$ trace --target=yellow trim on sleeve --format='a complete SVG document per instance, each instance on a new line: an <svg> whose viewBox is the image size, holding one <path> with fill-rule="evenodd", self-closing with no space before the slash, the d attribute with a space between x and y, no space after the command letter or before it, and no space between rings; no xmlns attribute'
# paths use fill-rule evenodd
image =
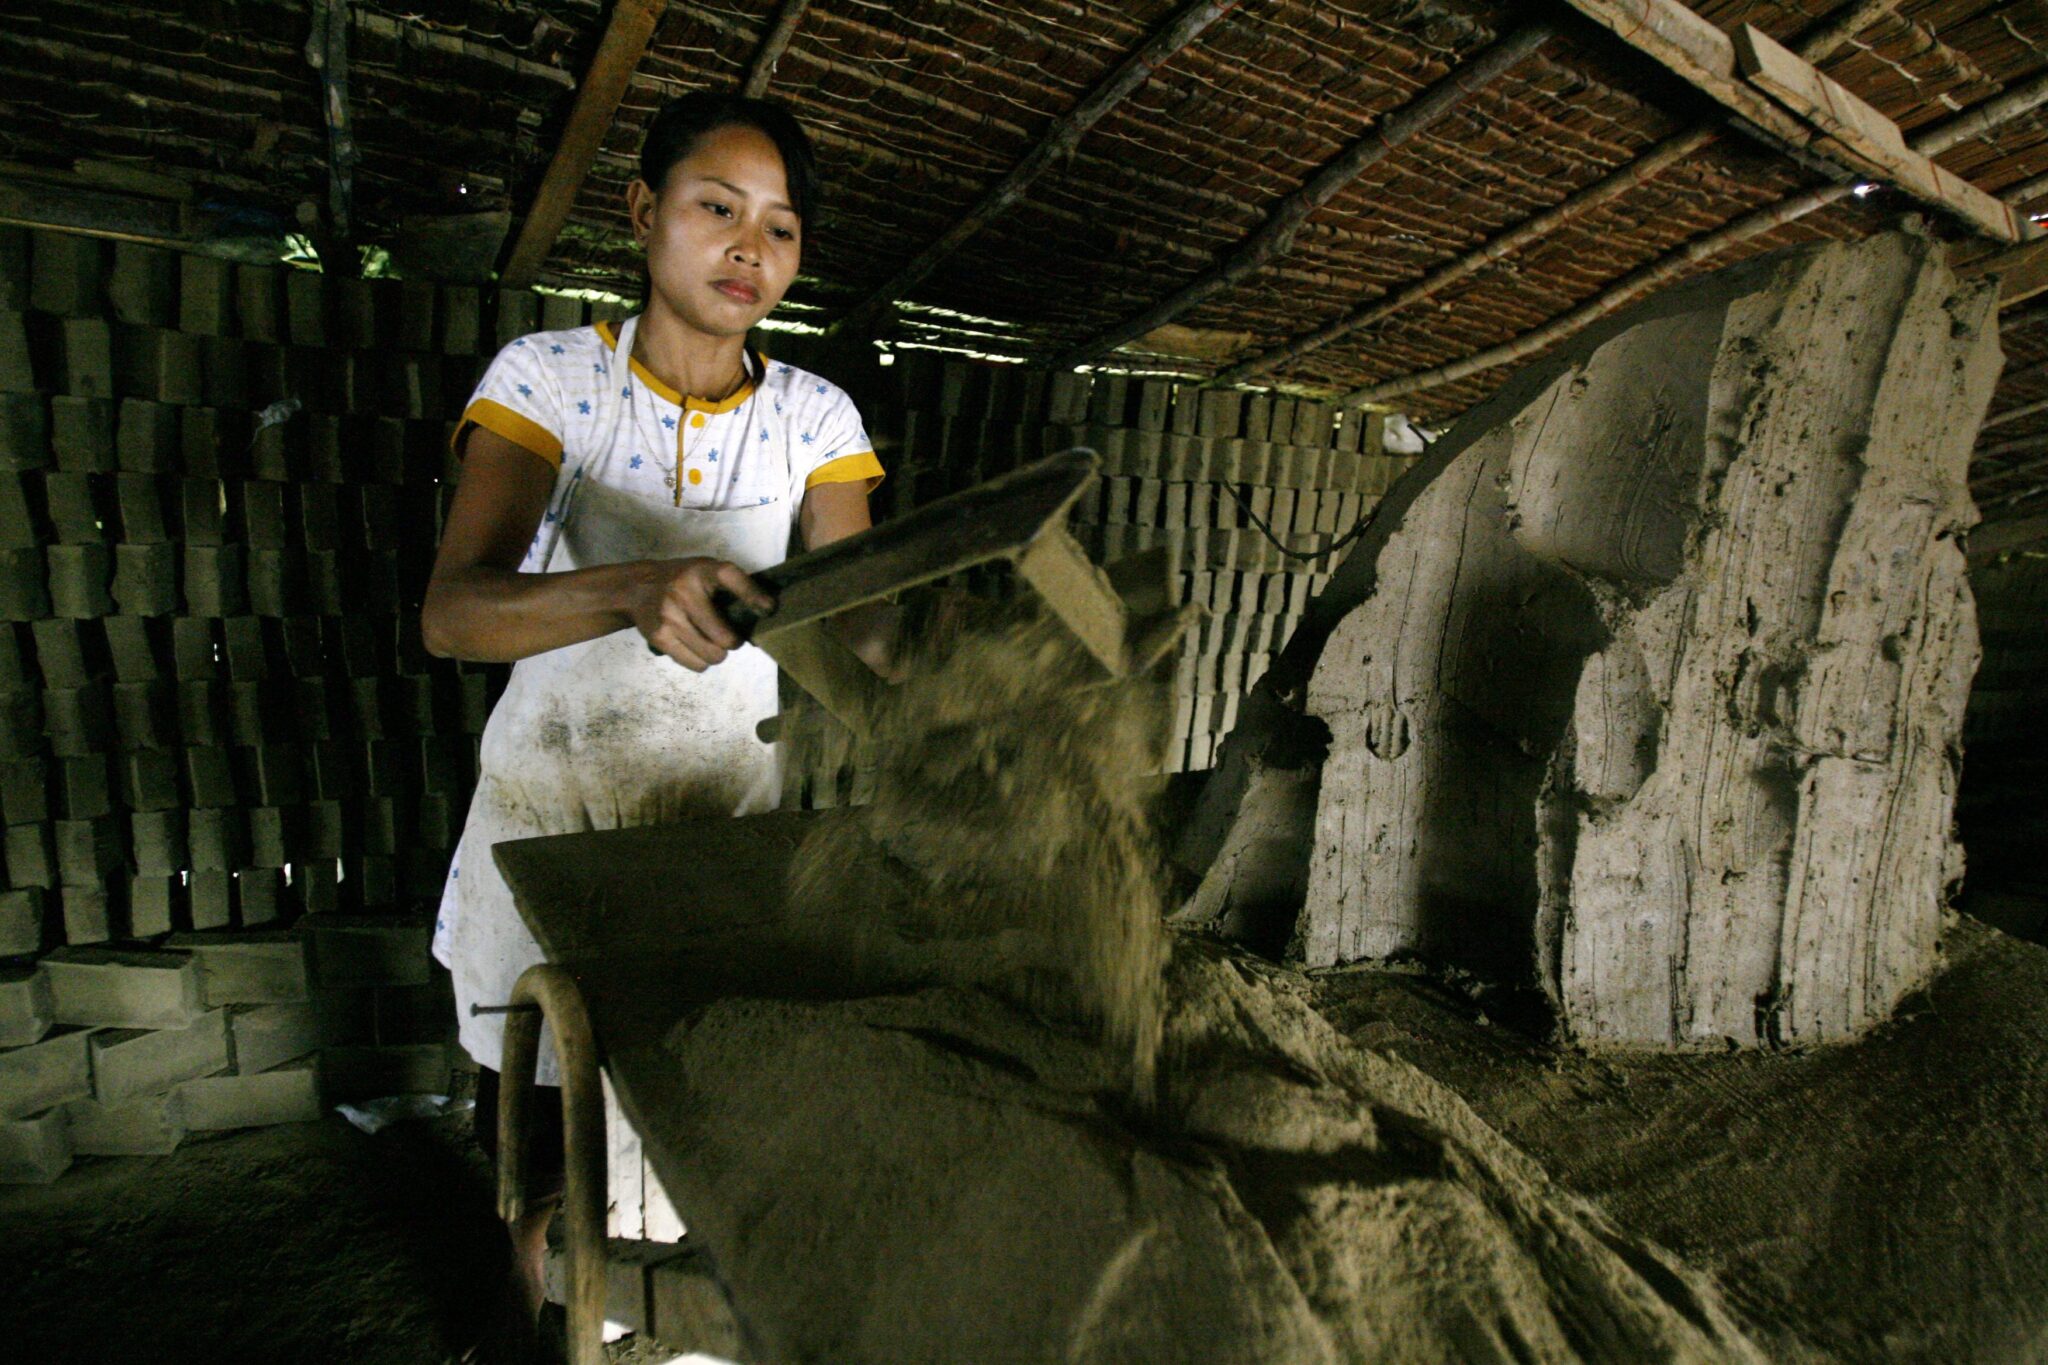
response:
<svg viewBox="0 0 2048 1365"><path fill-rule="evenodd" d="M750 378L734 394L716 403L694 397L687 397L655 375L633 356L627 356L630 371L660 398L691 411L717 415L737 408L753 395L756 387ZM617 352L618 336L611 323L602 320L594 325L599 336L613 352ZM765 358L758 350L755 355L760 368L765 372Z"/></svg>
<svg viewBox="0 0 2048 1365"><path fill-rule="evenodd" d="M884 470L876 454L871 450L835 458L821 465L806 477L805 491L822 484L848 482L865 479L868 491L872 491L884 479Z"/></svg>
<svg viewBox="0 0 2048 1365"><path fill-rule="evenodd" d="M460 455L460 443L468 427L474 425L486 429L560 467L563 447L560 439L531 419L493 400L477 399L469 405L457 427L454 442L456 453Z"/></svg>

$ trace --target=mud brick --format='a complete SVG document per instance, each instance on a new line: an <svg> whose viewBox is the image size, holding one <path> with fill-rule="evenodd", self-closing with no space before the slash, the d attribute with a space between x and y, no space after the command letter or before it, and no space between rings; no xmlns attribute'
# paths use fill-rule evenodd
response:
<svg viewBox="0 0 2048 1365"><path fill-rule="evenodd" d="M227 869L195 869L189 873L186 887L189 921L194 930L224 928L233 922L233 872Z"/></svg>
<svg viewBox="0 0 2048 1365"><path fill-rule="evenodd" d="M452 1074L447 1046L440 1044L415 1044L368 1047L342 1046L327 1049L320 1056L327 1098L336 1102L371 1099L394 1094L446 1094Z"/></svg>
<svg viewBox="0 0 2048 1365"><path fill-rule="evenodd" d="M26 759L0 767L0 822L10 826L43 822L53 815L48 792L49 776L47 761L39 757Z"/></svg>
<svg viewBox="0 0 2048 1365"><path fill-rule="evenodd" d="M116 742L122 750L161 750L175 745L181 737L174 689L157 683L116 683L111 691Z"/></svg>
<svg viewBox="0 0 2048 1365"><path fill-rule="evenodd" d="M459 835L460 798L440 793L424 793L418 799L415 826L418 846L438 852L453 849ZM432 860L439 869L436 878L445 874L445 857L437 857Z"/></svg>
<svg viewBox="0 0 2048 1365"><path fill-rule="evenodd" d="M343 437L342 419L331 415L313 414L303 418L302 448L304 463L303 475L306 480L323 484L341 483L353 473L344 455L346 444Z"/></svg>
<svg viewBox="0 0 2048 1365"><path fill-rule="evenodd" d="M114 1104L88 1099L73 1101L61 1107L74 1156L161 1156L175 1151L187 1134L182 1101L176 1089Z"/></svg>
<svg viewBox="0 0 2048 1365"><path fill-rule="evenodd" d="M288 727L288 719L281 710L285 700L272 696L266 683L236 682L227 685L225 692L227 731L235 744L252 746L264 744L280 736Z"/></svg>
<svg viewBox="0 0 2048 1365"><path fill-rule="evenodd" d="M77 544L45 547L44 554L51 611L58 616L83 620L112 614L116 608L108 590L113 559L107 546Z"/></svg>
<svg viewBox="0 0 2048 1365"><path fill-rule="evenodd" d="M186 780L193 806L208 809L234 806L238 799L231 756L226 749L211 747L191 747L184 750L184 766Z"/></svg>
<svg viewBox="0 0 2048 1365"><path fill-rule="evenodd" d="M261 480L244 481L240 487L244 529L249 545L266 548L281 548L291 543L291 519L287 485L281 482Z"/></svg>
<svg viewBox="0 0 2048 1365"><path fill-rule="evenodd" d="M201 680L213 678L218 671L215 619L185 616L172 619L172 647L175 675L182 680Z"/></svg>
<svg viewBox="0 0 2048 1365"><path fill-rule="evenodd" d="M0 1183L45 1185L54 1182L70 1165L74 1155L64 1110L60 1107L17 1120L0 1121Z"/></svg>
<svg viewBox="0 0 2048 1365"><path fill-rule="evenodd" d="M221 719L225 704L222 686L206 679L181 680L176 687L180 735L189 746L214 747L227 741L228 729Z"/></svg>
<svg viewBox="0 0 2048 1365"><path fill-rule="evenodd" d="M243 475L247 463L246 452L252 439L249 414L196 405L180 408L180 434L185 472L189 477L238 479Z"/></svg>
<svg viewBox="0 0 2048 1365"><path fill-rule="evenodd" d="M454 356L471 356L481 349L481 301L477 290L467 286L444 286L441 292L440 307L439 348L443 354Z"/></svg>
<svg viewBox="0 0 2048 1365"><path fill-rule="evenodd" d="M281 346L251 341L243 344L244 381L251 409L260 410L297 394L291 379L286 349ZM282 462L277 477L297 477L296 445L300 429L296 424L288 423L281 427L287 439L281 455Z"/></svg>
<svg viewBox="0 0 2048 1365"><path fill-rule="evenodd" d="M182 1082L224 1071L230 1063L227 1010L213 1008L182 1028L140 1029L108 1029L96 1031L91 1038L94 1098L103 1104L114 1104L170 1090Z"/></svg>
<svg viewBox="0 0 2048 1365"><path fill-rule="evenodd" d="M339 653L345 674L352 678L369 678L379 676L387 671L388 666L384 655L383 634L378 628L378 623L363 615L352 615L328 621L329 633L337 642L330 644L330 653Z"/></svg>
<svg viewBox="0 0 2048 1365"><path fill-rule="evenodd" d="M100 496L101 486L94 476L83 472L53 471L42 476L45 509L49 524L59 542L67 544L98 543L106 538Z"/></svg>
<svg viewBox="0 0 2048 1365"><path fill-rule="evenodd" d="M409 796L417 789L418 781L414 757L408 744L401 740L374 740L365 745L367 783L369 792L375 796Z"/></svg>
<svg viewBox="0 0 2048 1365"><path fill-rule="evenodd" d="M49 461L50 427L48 403L41 394L0 392L0 469L23 470L42 468Z"/></svg>
<svg viewBox="0 0 2048 1365"><path fill-rule="evenodd" d="M392 733L423 735L432 735L436 729L435 677L423 674L402 674L396 678L388 680L385 694L388 708L387 715Z"/></svg>
<svg viewBox="0 0 2048 1365"><path fill-rule="evenodd" d="M397 873L395 860L387 855L371 854L356 860L353 869L356 902L366 909L375 909L395 904L397 899Z"/></svg>
<svg viewBox="0 0 2048 1365"><path fill-rule="evenodd" d="M106 673L105 655L99 648L100 636L93 626L67 618L36 622L32 627L37 663L45 686L51 688L74 688L91 685Z"/></svg>
<svg viewBox="0 0 2048 1365"><path fill-rule="evenodd" d="M0 1051L0 1118L14 1119L91 1095L89 1032L77 1029L60 1029L29 1045ZM55 1015L54 982L50 982L52 999L51 1012Z"/></svg>
<svg viewBox="0 0 2048 1365"><path fill-rule="evenodd" d="M248 601L250 610L260 615L273 617L291 615L305 607L305 568L302 552L294 549L251 549L248 555Z"/></svg>
<svg viewBox="0 0 2048 1365"><path fill-rule="evenodd" d="M378 344L376 296L371 281L337 275L328 278L333 328L331 345L337 350L360 351L373 350Z"/></svg>
<svg viewBox="0 0 2048 1365"><path fill-rule="evenodd" d="M130 818L131 852L134 871L148 877L174 876L185 869L188 862L186 840L186 813L182 808L132 813Z"/></svg>
<svg viewBox="0 0 2048 1365"><path fill-rule="evenodd" d="M286 904L283 873L276 868L248 868L235 873L235 892L239 922L245 928L275 923L281 918Z"/></svg>
<svg viewBox="0 0 2048 1365"><path fill-rule="evenodd" d="M303 945L297 934L286 931L253 931L241 936L289 939L297 945L298 994L281 997L278 1003L253 1004L230 1009L229 1030L236 1074L256 1074L307 1056L328 1042L337 1031L324 1026L321 1011L313 1001L306 979Z"/></svg>
<svg viewBox="0 0 2048 1365"><path fill-rule="evenodd" d="M307 913L330 913L339 909L341 904L341 889L339 877L339 860L331 858L322 858L296 864L290 888L292 898L300 909Z"/></svg>
<svg viewBox="0 0 2048 1365"><path fill-rule="evenodd" d="M356 490L361 506L361 520L362 544L373 550L394 549L400 542L402 535L398 496L395 489L374 484L363 486Z"/></svg>
<svg viewBox="0 0 2048 1365"><path fill-rule="evenodd" d="M0 621L28 621L48 617L51 608L47 587L47 567L43 549L0 549Z"/></svg>
<svg viewBox="0 0 2048 1365"><path fill-rule="evenodd" d="M48 1033L54 1021L54 1010L48 978L38 966L0 966L0 1048L16 1048L36 1043Z"/></svg>
<svg viewBox="0 0 2048 1365"><path fill-rule="evenodd" d="M302 615L285 618L281 621L278 633L282 641L284 662L291 673L301 676L316 676L324 673L326 666L325 643L321 623L317 616Z"/></svg>
<svg viewBox="0 0 2048 1365"><path fill-rule="evenodd" d="M63 819L70 822L89 821L111 814L114 808L107 760L104 755L88 755L56 760L55 771L60 813Z"/></svg>
<svg viewBox="0 0 2048 1365"><path fill-rule="evenodd" d="M234 318L234 263L222 259L186 253L179 256L180 274L178 329L187 333L206 336L223 335L231 331Z"/></svg>
<svg viewBox="0 0 2048 1365"><path fill-rule="evenodd" d="M295 859L295 824L293 809L274 806L256 806L248 809L246 813L250 836L249 866L257 869L282 868Z"/></svg>
<svg viewBox="0 0 2048 1365"><path fill-rule="evenodd" d="M314 271L293 269L285 274L284 285L289 342L294 346L319 348L327 345L326 306L327 276Z"/></svg>
<svg viewBox="0 0 2048 1365"><path fill-rule="evenodd" d="M39 822L31 824L11 825L5 829L5 859L8 883L14 887L54 888L58 883L57 865L52 840L52 826L48 823Z"/></svg>
<svg viewBox="0 0 2048 1365"><path fill-rule="evenodd" d="M201 404L205 391L205 368L201 338L186 333L155 328L123 327L114 339L120 395L186 406Z"/></svg>
<svg viewBox="0 0 2048 1365"><path fill-rule="evenodd" d="M332 713L330 707L330 698L325 679L317 677L301 677L293 680L293 691L295 695L295 734L308 742L333 738Z"/></svg>
<svg viewBox="0 0 2048 1365"><path fill-rule="evenodd" d="M33 648L25 648L24 632L11 625L0 625L0 693L32 687L40 680L34 664Z"/></svg>
<svg viewBox="0 0 2048 1365"><path fill-rule="evenodd" d="M69 396L102 400L113 398L115 391L114 334L106 322L95 318L72 318L63 322L58 332L61 355L61 390Z"/></svg>
<svg viewBox="0 0 2048 1365"><path fill-rule="evenodd" d="M428 983L414 986L377 987L373 989L377 1043L382 1045L454 1042L457 1023L456 1009L451 980L447 972L435 965Z"/></svg>
<svg viewBox="0 0 2048 1365"><path fill-rule="evenodd" d="M304 580L303 607L320 615L339 616L350 608L345 588L341 552L312 550L304 554Z"/></svg>
<svg viewBox="0 0 2048 1365"><path fill-rule="evenodd" d="M540 296L528 290L500 290L497 295L496 326L495 341L498 349L508 345L517 338L539 330Z"/></svg>
<svg viewBox="0 0 2048 1365"><path fill-rule="evenodd" d="M310 1057L258 1074L207 1077L185 1082L177 1092L188 1131L218 1131L320 1120L326 1102L319 1057Z"/></svg>
<svg viewBox="0 0 2048 1365"><path fill-rule="evenodd" d="M332 860L340 857L344 847L345 820L342 804L339 800L315 801L305 808L301 828L301 856L310 860Z"/></svg>
<svg viewBox="0 0 2048 1365"><path fill-rule="evenodd" d="M50 230L34 230L32 242L29 303L36 310L72 318L100 313L106 276L105 244L97 238Z"/></svg>
<svg viewBox="0 0 2048 1365"><path fill-rule="evenodd" d="M194 809L188 813L187 846L192 867L196 870L231 871L247 864L247 835L241 811L231 807Z"/></svg>
<svg viewBox="0 0 2048 1365"><path fill-rule="evenodd" d="M121 764L121 792L128 809L137 814L168 811L181 806L181 789L179 779L179 758L165 749L158 748L124 754Z"/></svg>
<svg viewBox="0 0 2048 1365"><path fill-rule="evenodd" d="M246 344L232 337L210 336L198 339L197 346L204 404L220 408L248 408L253 406L248 381L249 363Z"/></svg>
<svg viewBox="0 0 2048 1365"><path fill-rule="evenodd" d="M51 826L57 859L60 882L67 887L103 887L110 884L111 876L126 868L122 822L118 817L109 815L93 818L56 820Z"/></svg>
<svg viewBox="0 0 2048 1365"><path fill-rule="evenodd" d="M416 421L440 415L442 406L442 376L437 356L407 354L392 356L386 377L387 399L393 409Z"/></svg>
<svg viewBox="0 0 2048 1365"><path fill-rule="evenodd" d="M388 855L396 852L398 845L398 808L396 800L387 796L374 796L360 804L361 814L361 844L363 852L379 855Z"/></svg>
<svg viewBox="0 0 2048 1365"><path fill-rule="evenodd" d="M417 916L330 915L306 922L315 985L327 987L399 986L424 985L431 979L432 962L428 950L432 930L430 919Z"/></svg>
<svg viewBox="0 0 2048 1365"><path fill-rule="evenodd" d="M348 747L336 742L321 742L310 745L308 751L308 770L309 784L315 800L322 803L333 802L355 795L359 788L355 766Z"/></svg>
<svg viewBox="0 0 2048 1365"><path fill-rule="evenodd" d="M56 890L66 943L77 945L102 943L126 936L124 925L117 921L115 896L110 886L64 884Z"/></svg>
<svg viewBox="0 0 2048 1365"><path fill-rule="evenodd" d="M177 321L178 281L178 258L166 250L136 243L115 242L112 271L107 280L107 294L114 318L119 322L155 326L175 326Z"/></svg>
<svg viewBox="0 0 2048 1365"><path fill-rule="evenodd" d="M177 573L179 548L169 543L151 544L121 544L114 547L114 572L112 596L117 609L124 614L139 616L165 616L175 611L179 603Z"/></svg>
<svg viewBox="0 0 2048 1365"><path fill-rule="evenodd" d="M13 956L33 954L41 951L47 939L46 927L48 901L45 888L32 886L18 886L0 893L0 956Z"/></svg>
<svg viewBox="0 0 2048 1365"><path fill-rule="evenodd" d="M166 933L172 929L177 914L184 874L182 870L174 873L130 876L127 881L127 899L130 937L145 938Z"/></svg>
<svg viewBox="0 0 2048 1365"><path fill-rule="evenodd" d="M29 393L48 385L40 385L37 378L36 351L32 346L32 330L27 317L17 312L0 312L0 392Z"/></svg>
<svg viewBox="0 0 2048 1365"><path fill-rule="evenodd" d="M240 335L253 340L275 343L285 340L286 331L281 303L283 276L289 272L279 267L245 264L234 267L237 330Z"/></svg>
<svg viewBox="0 0 2048 1365"><path fill-rule="evenodd" d="M225 617L240 614L248 607L246 553L241 545L202 545L186 544L183 554L183 585L186 611L193 616Z"/></svg>
<svg viewBox="0 0 2048 1365"><path fill-rule="evenodd" d="M244 615L226 618L219 624L229 676L237 681L261 681L269 676L269 650L262 617Z"/></svg>
<svg viewBox="0 0 2048 1365"><path fill-rule="evenodd" d="M257 747L246 752L249 782L244 789L254 791L257 804L267 806L293 805L303 798L303 757L298 745L276 744Z"/></svg>
<svg viewBox="0 0 2048 1365"><path fill-rule="evenodd" d="M249 456L249 471L256 479L281 482L292 480L296 475L293 434L288 421L259 421L253 433Z"/></svg>
<svg viewBox="0 0 2048 1365"><path fill-rule="evenodd" d="M0 226L0 310L23 311L31 306L30 234L26 229L13 226Z"/></svg>
<svg viewBox="0 0 2048 1365"><path fill-rule="evenodd" d="M104 751L113 737L107 693L99 685L78 688L46 689L42 694L43 731L52 753L61 757L79 756Z"/></svg>
<svg viewBox="0 0 2048 1365"><path fill-rule="evenodd" d="M391 340L400 350L425 352L433 349L437 297L436 287L431 282L403 281L397 287Z"/></svg>
<svg viewBox="0 0 2048 1365"><path fill-rule="evenodd" d="M164 514L161 481L149 474L124 473L116 475L113 481L119 514L120 540L132 544L157 544L169 541Z"/></svg>
<svg viewBox="0 0 2048 1365"><path fill-rule="evenodd" d="M50 450L58 469L78 474L112 471L118 463L115 417L116 405L108 399L59 396L50 399Z"/></svg>
<svg viewBox="0 0 2048 1365"><path fill-rule="evenodd" d="M100 623L107 643L109 659L116 678L122 682L138 682L154 680L160 676L159 653L164 636L159 628L154 627L151 620L136 616L121 615L106 618Z"/></svg>
<svg viewBox="0 0 2048 1365"><path fill-rule="evenodd" d="M480 673L467 673L458 676L459 724L464 735L480 735L487 724L492 702L490 676Z"/></svg>
<svg viewBox="0 0 2048 1365"><path fill-rule="evenodd" d="M472 742L467 735L430 737L421 741L422 781L424 791L449 797L459 806L475 785Z"/></svg>
<svg viewBox="0 0 2048 1365"><path fill-rule="evenodd" d="M202 1003L206 1006L298 1004L311 1024L311 992L306 944L299 932L287 930L263 930L173 934L164 946L191 953L198 962ZM240 1034L248 1012L238 1012L229 1023L231 1033ZM304 1054L296 1052L265 1061L267 1066Z"/></svg>
<svg viewBox="0 0 2048 1365"><path fill-rule="evenodd" d="M224 497L220 481L211 478L195 479L189 478L178 481L181 512L181 538L188 545L215 547L225 544L224 525Z"/></svg>

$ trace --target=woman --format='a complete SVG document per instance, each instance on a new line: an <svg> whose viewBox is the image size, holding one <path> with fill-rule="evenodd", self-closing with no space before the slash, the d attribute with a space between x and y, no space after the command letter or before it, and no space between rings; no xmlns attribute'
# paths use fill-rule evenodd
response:
<svg viewBox="0 0 2048 1365"><path fill-rule="evenodd" d="M755 726L778 709L775 663L740 640L714 601L720 590L762 611L774 602L748 575L786 558L793 527L810 549L868 527L867 494L882 472L851 401L835 385L747 350L745 335L775 307L796 274L813 193L809 140L787 112L766 102L701 92L670 102L651 122L627 204L635 237L647 252L646 307L615 329L603 324L518 338L498 354L479 385L454 438L464 467L423 606L423 637L435 655L517 663L482 738L480 779L445 888L434 948L453 973L462 1045L480 1065L479 1130L489 1147L503 1033L501 1014L472 1014L471 1004L503 1005L522 970L541 960L489 852L502 839L766 811L780 794L773 748L755 738ZM529 1308L538 1310L540 1250L551 1202L514 1233ZM540 1079L556 1083L552 1053L544 1044ZM879 648L858 640L856 650L876 662Z"/></svg>

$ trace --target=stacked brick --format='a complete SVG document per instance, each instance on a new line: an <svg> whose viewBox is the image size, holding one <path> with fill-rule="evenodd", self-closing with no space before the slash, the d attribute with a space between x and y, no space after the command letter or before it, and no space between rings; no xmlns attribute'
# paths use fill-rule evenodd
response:
<svg viewBox="0 0 2048 1365"><path fill-rule="evenodd" d="M1085 445L1102 455L1105 476L1075 514L1075 532L1098 562L1109 564L1154 548L1164 550L1181 598L1204 606L1205 619L1183 644L1174 681L1175 729L1170 771L1206 769L1235 719L1240 697L1258 680L1342 555L1329 552L1413 460L1383 453L1377 417L1350 412L1343 419L1327 404L1115 375L1087 375L951 361L912 351L883 373L876 434L894 447L880 501L886 511L902 511L1051 452Z"/></svg>
<svg viewBox="0 0 2048 1365"><path fill-rule="evenodd" d="M416 610L449 496L447 433L483 362L509 336L587 320L581 300L390 281L351 280L60 234L0 229L0 882L0 957L24 964L58 947L160 941L168 934L281 927L306 914L391 916L418 926L438 893L474 780L476 747L501 672L430 659L419 640ZM399 1080L421 1068L363 1061Z"/></svg>

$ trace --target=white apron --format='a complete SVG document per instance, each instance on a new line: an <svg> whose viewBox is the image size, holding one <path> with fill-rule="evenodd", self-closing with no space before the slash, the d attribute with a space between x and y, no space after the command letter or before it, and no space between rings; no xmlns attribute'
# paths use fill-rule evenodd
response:
<svg viewBox="0 0 2048 1365"><path fill-rule="evenodd" d="M544 960L490 854L494 843L527 837L759 813L779 804L780 777L775 748L756 739L756 725L778 710L777 667L763 651L746 644L700 675L651 650L636 628L517 661L482 736L479 779L445 890L434 948L453 975L461 1044L480 1065L502 1067L503 1015L472 1015L471 1004L503 1005L523 970ZM647 559L707 556L729 560L752 574L782 561L788 551L792 516L784 501L720 510L680 508L585 477L560 509L560 535L544 572ZM544 1031L538 1075L544 1084L560 1084L552 1043ZM637 317L623 324L617 354L630 357Z"/></svg>

